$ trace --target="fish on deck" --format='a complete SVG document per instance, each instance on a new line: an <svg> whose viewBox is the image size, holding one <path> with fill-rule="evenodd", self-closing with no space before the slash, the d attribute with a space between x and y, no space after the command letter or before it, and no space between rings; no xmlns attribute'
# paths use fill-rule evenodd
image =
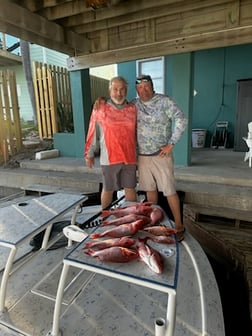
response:
<svg viewBox="0 0 252 336"><path fill-rule="evenodd" d="M151 207L152 203L148 202L144 202L146 203L136 203L136 204L124 207L120 207L115 209L108 210L104 210L101 212L101 216L103 217L107 217L111 215L112 215L118 218L118 217L122 217L129 214L135 214L147 216L153 211L153 208Z"/></svg>
<svg viewBox="0 0 252 336"><path fill-rule="evenodd" d="M110 247L114 246L129 247L134 245L136 241L135 239L128 237L122 237L118 238L113 238L104 240L92 241L88 241L83 248L86 249L90 249L96 248L94 249L101 250Z"/></svg>
<svg viewBox="0 0 252 336"><path fill-rule="evenodd" d="M97 258L101 261L115 262L122 263L128 262L132 260L134 260L138 258L138 252L134 250L127 248L118 246L114 246L105 249L96 251L92 250L87 250L86 253L93 257Z"/></svg>
<svg viewBox="0 0 252 336"><path fill-rule="evenodd" d="M144 225L144 221L142 220L138 220L132 223L124 224L123 224L119 226L105 231L101 233L95 233L90 235L91 240L92 239L95 239L103 237L110 237L117 238L125 236L131 236L133 235L141 229Z"/></svg>
<svg viewBox="0 0 252 336"><path fill-rule="evenodd" d="M133 222L137 220L143 220L145 224L149 224L151 222L151 218L147 216L135 214L130 214L114 219L108 220L104 220L101 224L101 226L106 226L113 225L118 226L124 224Z"/></svg>
<svg viewBox="0 0 252 336"><path fill-rule="evenodd" d="M143 238L145 239L139 239L137 245L137 249L140 259L154 272L159 274L163 272L164 266L164 265L162 257L158 251L151 247L146 243L148 238L147 239Z"/></svg>

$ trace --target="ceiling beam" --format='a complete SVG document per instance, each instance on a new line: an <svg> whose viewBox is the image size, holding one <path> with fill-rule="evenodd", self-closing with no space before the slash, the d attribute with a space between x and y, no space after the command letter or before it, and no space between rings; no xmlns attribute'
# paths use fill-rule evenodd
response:
<svg viewBox="0 0 252 336"><path fill-rule="evenodd" d="M211 0L211 4L218 2L218 5L207 7L204 6L199 8L191 7L178 11L164 11L163 15L159 17L154 17L147 20L144 15L143 20L127 24L117 26L106 29L93 31L87 34L90 41L90 54L94 55L106 51L113 51L126 49L131 51L135 47L141 47L152 43L157 44L163 41L170 41L187 37L199 35L207 33L213 33L215 37L219 31L224 31L231 28L240 28L252 25L252 3L247 2L243 7L237 6L238 1L232 1L228 6L221 1Z"/></svg>
<svg viewBox="0 0 252 336"><path fill-rule="evenodd" d="M58 3L57 6L44 8L37 11L37 14L41 15L51 21L62 19L83 13L86 13L94 10L91 9L86 7L84 1L85 0L76 0L71 2Z"/></svg>
<svg viewBox="0 0 252 336"><path fill-rule="evenodd" d="M165 40L154 43L144 44L145 45L131 47L115 50L101 52L94 55L84 55L77 57L70 57L67 61L68 69L71 71L111 64L134 60L152 57L175 54L207 49L237 45L249 43L252 43L252 24L251 26L234 28L218 31L197 34L185 37L170 39L172 40Z"/></svg>
<svg viewBox="0 0 252 336"><path fill-rule="evenodd" d="M54 7L59 5L59 1L57 0L16 0L12 0L12 2L20 5L20 6L25 8L32 12L37 12L46 8ZM72 2L72 0L65 0L64 3L68 3ZM83 1L82 2L85 0L78 0L79 2Z"/></svg>
<svg viewBox="0 0 252 336"><path fill-rule="evenodd" d="M65 53L69 55L74 55L78 52L82 52L87 53L89 50L89 41L83 36L81 36L71 31L63 29L61 26L27 10L7 0L1 0L0 23L0 31L40 45Z"/></svg>
<svg viewBox="0 0 252 336"><path fill-rule="evenodd" d="M156 19L163 16L167 13L170 16L177 14L180 16L187 12L207 10L207 8L211 7L211 11L216 5L216 8L223 7L227 2L231 2L228 0L224 1L216 0L212 0L210 4L207 2L199 2L196 0L189 3L181 3L177 2L173 4L166 5L155 7L155 13L153 13L153 8L143 8L139 11L134 12L125 14L124 15L116 16L112 13L110 18L105 20L97 20L91 18L87 15L77 19L76 15L72 20L66 20L65 23L66 26L73 27L74 31L80 34L101 30L108 29L113 27L120 26L126 24L152 19Z"/></svg>
<svg viewBox="0 0 252 336"><path fill-rule="evenodd" d="M186 3L186 0L155 0L157 1L150 0L140 1L130 0L125 3L118 4L117 6L112 7L101 10L91 11L83 13L76 15L72 15L67 18L64 18L64 25L67 27L73 27L77 25L83 24L98 23L103 21L107 22L107 26L109 26L109 20L112 19L112 21L115 17L119 17L117 22L119 26L124 23L120 21L120 17L127 17L127 22L132 22L131 16L135 13L142 13L141 19L145 18L144 17L144 11L148 10L152 11L152 17L156 17L156 8L164 6L169 7L169 9L173 7L173 4L177 9L180 3Z"/></svg>

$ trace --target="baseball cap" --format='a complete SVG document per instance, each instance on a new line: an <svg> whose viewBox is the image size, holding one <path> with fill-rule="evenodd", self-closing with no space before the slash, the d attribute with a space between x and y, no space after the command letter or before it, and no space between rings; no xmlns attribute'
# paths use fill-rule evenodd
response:
<svg viewBox="0 0 252 336"><path fill-rule="evenodd" d="M151 82L153 85L152 79L150 75L142 75L138 76L136 80L136 84L139 84L143 82Z"/></svg>

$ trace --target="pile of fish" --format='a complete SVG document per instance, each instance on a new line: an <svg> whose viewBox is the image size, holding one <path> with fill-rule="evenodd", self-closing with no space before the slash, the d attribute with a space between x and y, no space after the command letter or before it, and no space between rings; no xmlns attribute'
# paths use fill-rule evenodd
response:
<svg viewBox="0 0 252 336"><path fill-rule="evenodd" d="M103 227L113 226L98 233L94 233L89 236L89 241L84 245L85 253L102 261L123 263L138 259L142 260L150 269L156 273L162 273L164 265L162 257L159 252L148 244L148 240L158 243L165 244L174 244L175 240L171 236L175 234L176 230L160 224L164 217L163 211L158 207L153 207L151 202L141 202L114 209L102 211L101 216L103 219L100 226ZM141 232L141 237L138 236Z"/></svg>

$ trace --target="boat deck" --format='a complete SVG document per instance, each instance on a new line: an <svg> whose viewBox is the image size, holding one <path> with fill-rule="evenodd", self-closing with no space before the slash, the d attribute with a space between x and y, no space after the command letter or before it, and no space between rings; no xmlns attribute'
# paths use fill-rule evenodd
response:
<svg viewBox="0 0 252 336"><path fill-rule="evenodd" d="M60 319L60 328L62 335L67 336L83 335L88 336L155 336L155 319L165 317L167 304L167 295L158 291L114 279L87 271L77 271L73 267L69 272L67 281L69 285L64 295ZM57 249L45 251L29 261L25 266L11 275L8 286L6 303L8 310L0 314L0 336L12 335L45 336L51 331L57 289L62 267L62 260L69 251L65 246ZM177 316L174 336L194 336L198 334L208 334L212 336L224 336L224 325L221 302L215 277L209 262L201 247L193 237L187 233L185 242L179 245L180 260L177 293ZM99 206L87 207L77 217L77 223L82 223L99 211ZM22 254L33 253L29 244ZM4 265L5 254L1 252L0 263ZM198 270L193 269L195 261L198 266ZM21 198L26 199L29 195Z"/></svg>

